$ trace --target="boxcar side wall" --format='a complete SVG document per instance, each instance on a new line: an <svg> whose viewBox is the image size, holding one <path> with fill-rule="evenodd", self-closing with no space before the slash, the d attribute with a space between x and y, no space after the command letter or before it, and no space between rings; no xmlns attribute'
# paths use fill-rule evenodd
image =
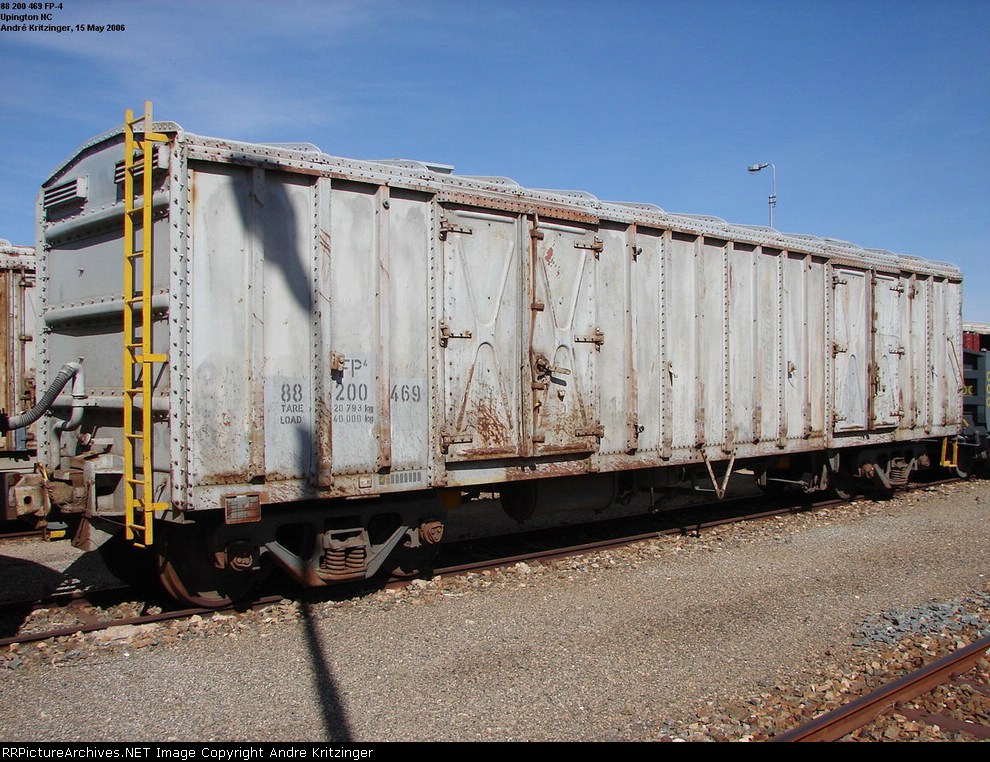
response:
<svg viewBox="0 0 990 762"><path fill-rule="evenodd" d="M192 412L195 506L209 507L256 482L263 502L495 483L525 478L765 456L953 433L956 423L958 283L950 279L696 233L615 220L529 214L447 198L440 188L332 171L330 177L194 161L190 181L196 200L190 221L194 263ZM217 316L213 304L234 305L229 315Z"/></svg>
<svg viewBox="0 0 990 762"><path fill-rule="evenodd" d="M154 339L171 358L156 381L156 404L169 412L155 427L155 468L178 508L213 509L244 496L264 504L490 484L532 478L767 456L954 434L960 421L961 353L960 279L946 266L910 268L909 259L801 244L798 239L690 223L684 218L445 175L176 134L157 183L155 295L164 301ZM107 473L121 447L122 278L119 185L112 180L120 139L109 138L74 157L47 185L57 188L87 178L88 197L41 208L45 261L43 383L65 362L83 357L90 400L82 429L105 443ZM48 448L47 463L77 454L78 438L63 433L60 453ZM118 489L98 502L100 512L122 511Z"/></svg>

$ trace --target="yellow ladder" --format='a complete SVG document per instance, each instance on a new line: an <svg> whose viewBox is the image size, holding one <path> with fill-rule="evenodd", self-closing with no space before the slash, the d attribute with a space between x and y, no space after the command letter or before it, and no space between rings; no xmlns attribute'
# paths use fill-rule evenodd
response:
<svg viewBox="0 0 990 762"><path fill-rule="evenodd" d="M154 511L167 509L168 503L154 502L154 487L152 463L152 413L154 364L167 362L167 355L152 353L152 279L153 269L152 230L152 180L155 142L168 142L166 134L152 132L152 103L146 100L143 115L136 118L130 108L125 113L124 144L124 289L123 416L125 503L125 538L141 548L152 545ZM136 175L141 174L140 204L136 189Z"/></svg>

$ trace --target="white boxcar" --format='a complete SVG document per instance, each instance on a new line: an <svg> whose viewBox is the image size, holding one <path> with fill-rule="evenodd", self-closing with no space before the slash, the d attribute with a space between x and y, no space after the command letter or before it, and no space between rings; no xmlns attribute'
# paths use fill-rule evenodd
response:
<svg viewBox="0 0 990 762"><path fill-rule="evenodd" d="M155 124L165 141L156 146L152 168L153 242L153 318L146 329L161 363L153 373L151 458L156 515L185 584L200 591L233 583L189 581L199 573L225 579L256 568L266 555L311 584L374 573L392 550L429 545L442 533L442 508L473 489L500 492L507 511L521 519L544 507L608 504L620 491L658 490L698 467L720 493L729 471L744 464L766 484L777 478L812 489L858 475L896 485L924 460L922 440L954 436L960 423L961 274L955 267L830 240L724 223L721 219L670 214L655 206L602 201L585 193L527 189L506 178L457 176L449 167L406 161L357 161L325 155L313 146L250 144L191 135L172 122ZM129 403L123 379L123 289L124 137L120 129L92 140L60 166L44 185L38 206L45 332L42 344L42 385L70 360L85 368L85 397L62 395L53 411L64 418L73 404L84 411L80 429L40 443L57 509L90 520L123 515L128 467L121 412Z"/></svg>
<svg viewBox="0 0 990 762"><path fill-rule="evenodd" d="M35 330L37 306L34 299L35 289L35 252L33 247L13 245L5 239L0 239L0 313L3 317L0 327L0 405L3 411L11 412L34 405L36 362ZM36 454L35 427L31 426L0 433L0 479L2 483L2 519L12 520L22 516L35 516L39 506L30 503L24 506L8 500L8 493L22 475L34 471Z"/></svg>

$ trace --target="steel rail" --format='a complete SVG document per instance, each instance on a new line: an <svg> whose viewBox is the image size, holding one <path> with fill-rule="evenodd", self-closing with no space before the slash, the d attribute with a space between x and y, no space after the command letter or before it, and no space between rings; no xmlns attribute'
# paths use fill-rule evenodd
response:
<svg viewBox="0 0 990 762"><path fill-rule="evenodd" d="M43 531L39 529L35 529L33 530L18 530L6 532L0 532L0 542L17 540L21 539L38 537L42 537Z"/></svg>
<svg viewBox="0 0 990 762"><path fill-rule="evenodd" d="M561 548L555 548L448 567L437 568L433 570L434 576L463 573L507 566L520 562L553 560L617 547L621 547L668 536L682 535L690 531L709 529L728 524L740 523L794 513L793 507L774 510L728 518L715 519L710 521L603 540Z"/></svg>
<svg viewBox="0 0 990 762"><path fill-rule="evenodd" d="M247 607L237 604L216 608L197 607L165 611L155 614L142 615L120 619L92 621L86 624L76 625L54 630L26 633L0 639L0 647L35 642L55 638L72 636L81 633L87 633L110 629L118 626L147 624L186 618L196 615L223 613L230 611L242 611L246 608L256 608L283 601L283 596L265 596L252 602ZM92 615L86 618L95 619ZM81 599L75 599L75 603Z"/></svg>
<svg viewBox="0 0 990 762"><path fill-rule="evenodd" d="M835 741L864 726L901 702L906 702L931 691L935 688L952 680L955 676L969 671L980 659L990 655L990 638L985 638L946 656L919 670L889 683L871 694L857 699L802 726L768 740L775 742ZM953 730L960 730L990 739L990 727L957 722ZM924 714L916 713L917 719L924 719ZM932 719L926 721L937 720L933 715L927 715Z"/></svg>

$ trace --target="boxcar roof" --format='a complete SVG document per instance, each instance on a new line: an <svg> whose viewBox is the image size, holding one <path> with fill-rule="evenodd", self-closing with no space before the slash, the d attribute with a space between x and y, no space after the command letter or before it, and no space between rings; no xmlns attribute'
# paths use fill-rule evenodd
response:
<svg viewBox="0 0 990 762"><path fill-rule="evenodd" d="M859 245L831 238L782 232L765 226L734 224L714 216L667 212L659 206L647 203L602 200L585 191L525 188L508 177L456 175L450 165L404 159L356 160L328 155L311 143L252 143L201 136L186 132L175 122L155 122L154 131L175 133L177 140L189 148L193 158L304 170L316 173L418 189L437 193L441 201L469 204L473 202L490 204L496 208L526 212L531 208L539 214L565 213L563 218L596 222L607 220L718 238L739 243L758 245L789 251L816 254L834 260L836 264L938 275L961 281L961 271L951 264ZM122 126L90 139L55 169L44 185L49 186L84 153L120 135L124 131Z"/></svg>

